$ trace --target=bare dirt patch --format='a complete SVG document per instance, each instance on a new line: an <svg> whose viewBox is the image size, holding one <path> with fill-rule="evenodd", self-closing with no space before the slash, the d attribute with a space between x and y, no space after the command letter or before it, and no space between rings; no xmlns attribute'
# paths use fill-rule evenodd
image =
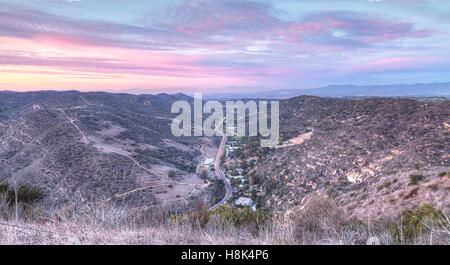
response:
<svg viewBox="0 0 450 265"><path fill-rule="evenodd" d="M311 138L314 133L313 129L311 132L301 134L298 136L287 141L281 145L279 146L274 147L276 148L280 148L297 145L301 144L305 141Z"/></svg>

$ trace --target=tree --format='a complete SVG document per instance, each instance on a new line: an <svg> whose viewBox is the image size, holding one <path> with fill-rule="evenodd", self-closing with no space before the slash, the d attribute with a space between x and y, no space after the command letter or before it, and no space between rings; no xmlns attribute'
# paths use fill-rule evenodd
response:
<svg viewBox="0 0 450 265"><path fill-rule="evenodd" d="M170 170L168 173L168 177L170 178L174 178L176 176L176 172L174 170Z"/></svg>
<svg viewBox="0 0 450 265"><path fill-rule="evenodd" d="M257 196L257 190L255 189L254 188L251 192L251 196L254 201L256 200Z"/></svg>
<svg viewBox="0 0 450 265"><path fill-rule="evenodd" d="M200 176L200 178L205 179L209 176L208 171L204 169L201 173Z"/></svg>
<svg viewBox="0 0 450 265"><path fill-rule="evenodd" d="M242 182L240 178L235 178L231 181L232 183L232 184L236 186L241 184Z"/></svg>

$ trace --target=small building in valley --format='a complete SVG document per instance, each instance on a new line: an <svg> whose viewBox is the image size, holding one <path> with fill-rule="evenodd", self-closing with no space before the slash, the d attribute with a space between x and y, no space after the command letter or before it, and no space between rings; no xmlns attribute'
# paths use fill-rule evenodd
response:
<svg viewBox="0 0 450 265"><path fill-rule="evenodd" d="M241 197L234 201L234 203L236 206L245 207L249 207L253 209L254 210L256 210L256 204L251 198L245 197Z"/></svg>

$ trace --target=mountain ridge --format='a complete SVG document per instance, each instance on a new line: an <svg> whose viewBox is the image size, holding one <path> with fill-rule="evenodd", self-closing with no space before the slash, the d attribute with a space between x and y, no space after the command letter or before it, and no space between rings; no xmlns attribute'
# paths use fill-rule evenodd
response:
<svg viewBox="0 0 450 265"><path fill-rule="evenodd" d="M205 98L272 98L285 99L297 96L306 95L324 97L334 97L338 98L345 97L443 97L450 98L450 82L444 82L442 83L419 83L410 85L406 84L378 85L366 85L362 86L356 85L331 85L323 87L308 89L292 89L270 90L252 93L213 93L204 95Z"/></svg>

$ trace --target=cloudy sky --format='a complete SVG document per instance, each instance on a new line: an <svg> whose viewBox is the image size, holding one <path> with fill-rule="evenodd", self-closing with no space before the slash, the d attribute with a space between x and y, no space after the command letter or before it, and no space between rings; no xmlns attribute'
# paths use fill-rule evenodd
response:
<svg viewBox="0 0 450 265"><path fill-rule="evenodd" d="M182 92L231 92L297 88L302 89L337 84L406 84L450 81L450 0L306 0L250 1L246 0L176 1L138 0L134 1L88 0L20 0L10 1L0 0L0 90L40 90L44 89L94 91Z"/></svg>

